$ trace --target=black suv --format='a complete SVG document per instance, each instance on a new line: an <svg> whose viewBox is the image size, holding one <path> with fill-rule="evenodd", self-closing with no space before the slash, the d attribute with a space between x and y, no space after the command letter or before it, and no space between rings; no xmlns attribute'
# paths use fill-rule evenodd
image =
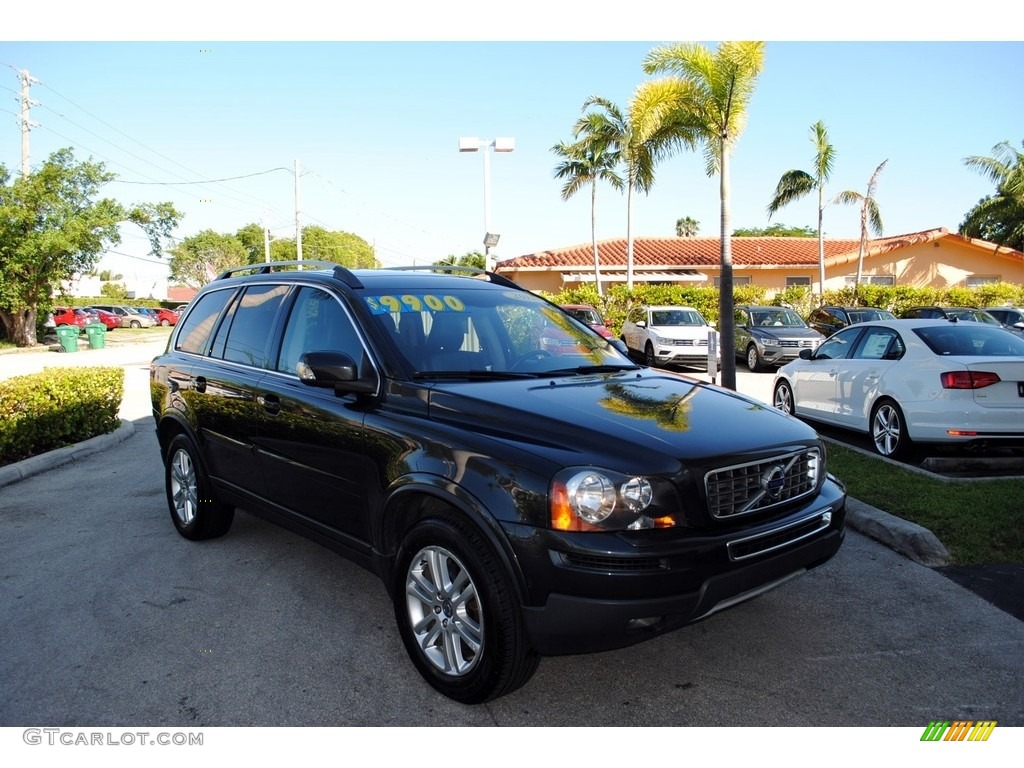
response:
<svg viewBox="0 0 1024 768"><path fill-rule="evenodd" d="M809 326L826 337L830 336L837 331L850 325L863 322L872 322L896 319L892 313L886 310L872 307L857 307L823 306L812 311L807 320Z"/></svg>
<svg viewBox="0 0 1024 768"><path fill-rule="evenodd" d="M471 704L509 693L529 680L542 656L620 648L693 622L766 590L833 557L844 538L845 490L825 470L825 447L811 428L763 403L693 380L637 366L610 342L554 305L498 275L456 268L350 271L340 266L303 262L303 270L272 271L296 262L230 270L201 290L172 332L166 352L151 363L151 393L172 521L189 540L219 536L229 530L236 505L330 546L380 575L391 596L400 635L419 672L441 693Z"/></svg>

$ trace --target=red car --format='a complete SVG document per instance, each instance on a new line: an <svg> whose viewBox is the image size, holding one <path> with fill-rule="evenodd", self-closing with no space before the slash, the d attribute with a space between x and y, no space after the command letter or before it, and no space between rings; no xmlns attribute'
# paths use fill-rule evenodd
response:
<svg viewBox="0 0 1024 768"><path fill-rule="evenodd" d="M156 318L160 325L165 327L176 325L179 317L178 313L172 310L160 307L162 308L156 308Z"/></svg>
<svg viewBox="0 0 1024 768"><path fill-rule="evenodd" d="M602 336L607 339L613 338L611 331L606 327L603 319L597 309L590 305L563 305L560 307L578 320L588 325L596 331Z"/></svg>
<svg viewBox="0 0 1024 768"><path fill-rule="evenodd" d="M55 307L52 313L55 326L76 326L80 329L87 325L96 321L96 315L88 312L80 308Z"/></svg>
<svg viewBox="0 0 1024 768"><path fill-rule="evenodd" d="M103 324L109 330L121 327L121 319L119 315L98 309L89 307L85 309L96 316L98 322Z"/></svg>

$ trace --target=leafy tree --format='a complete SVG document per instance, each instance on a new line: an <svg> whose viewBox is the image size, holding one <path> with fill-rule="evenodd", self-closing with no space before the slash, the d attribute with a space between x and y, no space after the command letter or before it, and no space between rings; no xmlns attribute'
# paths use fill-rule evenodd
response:
<svg viewBox="0 0 1024 768"><path fill-rule="evenodd" d="M825 267L823 221L823 214L825 205L824 188L830 178L835 158L835 149L829 140L826 125L820 120L811 126L811 138L815 148L815 154L812 172L792 169L784 173L777 185L774 195L767 208L770 219L780 208L809 194L816 190L818 199L818 236L819 290L823 293L825 284Z"/></svg>
<svg viewBox="0 0 1024 768"><path fill-rule="evenodd" d="M966 215L958 230L961 235L982 239L1018 250L1024 250L1024 153L1013 148L1009 142L1003 142L992 148L992 157L972 156L964 159L965 165L982 173L996 185L996 193L982 199Z"/></svg>
<svg viewBox="0 0 1024 768"><path fill-rule="evenodd" d="M852 190L848 190L841 193L836 198L837 202L845 204L860 204L860 240L858 254L858 263L854 289L854 298L858 297L862 273L864 255L866 248L869 227L879 237L883 232L883 224L875 196L878 177L887 163L886 159L876 168L869 181L865 195Z"/></svg>
<svg viewBox="0 0 1024 768"><path fill-rule="evenodd" d="M254 263L266 260L264 228L259 224L254 222L246 225L237 230L234 236L244 247L248 255L248 263Z"/></svg>
<svg viewBox="0 0 1024 768"><path fill-rule="evenodd" d="M551 150L563 160L555 169L555 177L566 180L561 191L562 200L568 200L585 185L591 185L591 225L595 283L599 297L603 294L600 273L600 265L596 234L596 190L598 181L606 181L618 190L622 190L624 182L616 171L621 154L609 140L607 133L602 131L602 119L592 114L581 117L574 129L575 142L571 144L559 143Z"/></svg>
<svg viewBox="0 0 1024 768"><path fill-rule="evenodd" d="M706 172L710 176L717 173L720 181L721 235L721 263L719 325L722 348L722 386L736 389L736 369L734 327L733 275L730 235L730 192L729 161L731 153L745 125L747 108L764 62L764 43L757 41L725 41L713 51L698 43L679 43L658 47L648 53L643 66L647 74L668 73L667 84L676 89L680 97L679 113L671 117L676 124L688 125L695 140L705 148Z"/></svg>
<svg viewBox="0 0 1024 768"><path fill-rule="evenodd" d="M127 298L129 293L127 287L124 283L110 282L103 282L100 288L100 292L101 296L122 300Z"/></svg>
<svg viewBox="0 0 1024 768"><path fill-rule="evenodd" d="M695 237L699 231L699 222L691 217L678 218L676 224L676 235L679 237Z"/></svg>
<svg viewBox="0 0 1024 768"><path fill-rule="evenodd" d="M96 275L98 279L104 282L123 280L123 274L118 273L116 274L111 270L100 270Z"/></svg>
<svg viewBox="0 0 1024 768"><path fill-rule="evenodd" d="M91 161L77 162L71 149L61 149L51 155L36 171L12 181L8 170L0 164L0 325L5 336L18 346L30 346L36 343L36 315L51 308L54 287L94 268L102 252L121 241L119 224L130 222L138 226L148 235L153 255L161 256L163 242L182 218L170 203L150 203L125 206L111 198L98 198L102 186L117 177L102 164Z"/></svg>
<svg viewBox="0 0 1024 768"><path fill-rule="evenodd" d="M683 146L694 146L694 131L681 121L685 114L681 108L682 93L672 85L657 81L649 81L638 86L629 104L628 112L624 113L612 102L601 97L593 96L586 101L583 108L596 107L600 110L584 115L592 141L604 144L617 153L625 167L627 199L627 288L633 288L634 241L632 224L634 192L648 193L654 182L654 173L657 163Z"/></svg>
<svg viewBox="0 0 1024 768"><path fill-rule="evenodd" d="M171 250L170 269L170 280L197 289L205 285L226 269L256 262L237 238L231 235L217 233L208 229L187 238Z"/></svg>
<svg viewBox="0 0 1024 768"><path fill-rule="evenodd" d="M312 225L302 228L303 246L303 258L325 260L351 268L374 268L379 266L372 246L362 238L354 234L342 231L330 231L322 227Z"/></svg>
<svg viewBox="0 0 1024 768"><path fill-rule="evenodd" d="M433 263L437 265L464 266L479 269L486 269L486 256L478 252L475 251L467 253L460 257L453 255L448 256Z"/></svg>
<svg viewBox="0 0 1024 768"><path fill-rule="evenodd" d="M818 237L819 231L809 226L801 227L791 227L781 223L777 223L764 228L742 228L734 229L732 233L732 237L800 237L807 238Z"/></svg>

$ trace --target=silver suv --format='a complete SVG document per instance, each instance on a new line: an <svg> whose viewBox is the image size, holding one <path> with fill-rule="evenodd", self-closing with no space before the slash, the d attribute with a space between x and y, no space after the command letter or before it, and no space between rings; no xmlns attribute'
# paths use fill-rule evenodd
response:
<svg viewBox="0 0 1024 768"><path fill-rule="evenodd" d="M793 309L776 306L740 306L735 308L735 349L737 358L746 359L749 370L755 372L766 367L779 367L799 356L801 349L815 350L826 337L810 327Z"/></svg>
<svg viewBox="0 0 1024 768"><path fill-rule="evenodd" d="M120 305L92 305L94 308L115 314L121 317L121 323L122 327L138 328L157 326L157 321L152 316L138 312L137 310L131 307Z"/></svg>

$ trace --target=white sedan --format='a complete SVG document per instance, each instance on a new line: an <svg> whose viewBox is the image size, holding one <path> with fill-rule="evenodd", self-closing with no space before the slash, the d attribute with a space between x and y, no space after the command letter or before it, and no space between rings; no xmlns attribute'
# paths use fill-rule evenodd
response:
<svg viewBox="0 0 1024 768"><path fill-rule="evenodd" d="M940 320L907 319L855 324L839 331L814 350L802 350L800 358L783 366L776 374L773 389L773 403L778 409L797 416L869 434L877 452L887 457L905 454L914 442L953 445L979 444L1024 444L1024 339L1001 328L975 323Z"/></svg>

